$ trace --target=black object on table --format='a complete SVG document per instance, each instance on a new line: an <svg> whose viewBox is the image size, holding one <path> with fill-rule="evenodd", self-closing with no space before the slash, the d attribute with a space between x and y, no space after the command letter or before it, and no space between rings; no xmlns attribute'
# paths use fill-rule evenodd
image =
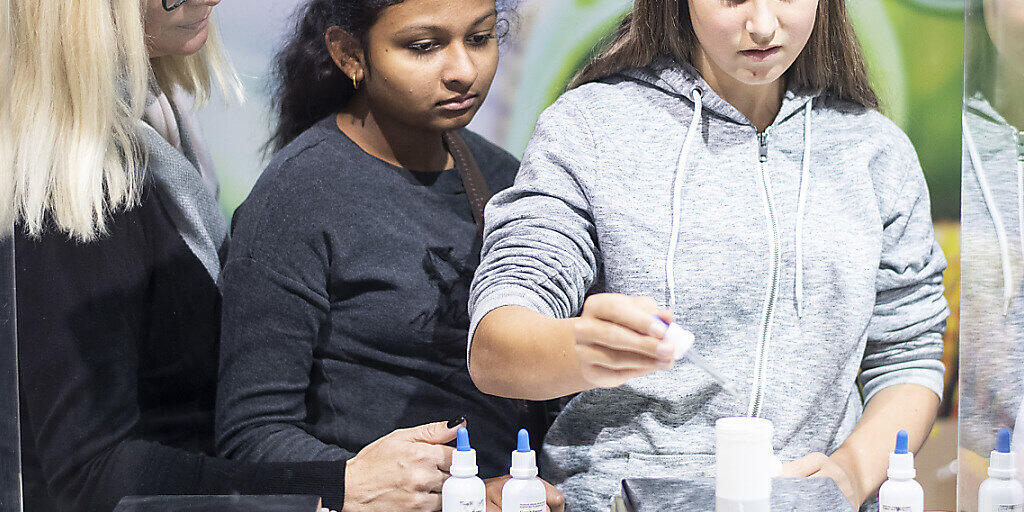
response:
<svg viewBox="0 0 1024 512"><path fill-rule="evenodd" d="M319 511L321 501L319 497L304 495L254 495L201 496L180 495L176 496L129 496L122 499L113 512L312 512Z"/></svg>
<svg viewBox="0 0 1024 512"><path fill-rule="evenodd" d="M659 478L637 478L622 480L622 498L628 512L664 512L668 511L691 512L715 512L715 480L711 478L677 479ZM770 512L853 512L852 507L833 480L825 478L775 478L773 482Z"/></svg>

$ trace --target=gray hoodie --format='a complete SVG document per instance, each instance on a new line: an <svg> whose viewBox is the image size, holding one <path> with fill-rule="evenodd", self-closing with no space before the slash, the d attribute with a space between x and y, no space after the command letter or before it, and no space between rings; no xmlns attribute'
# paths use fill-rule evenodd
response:
<svg viewBox="0 0 1024 512"><path fill-rule="evenodd" d="M961 222L961 259L960 372L962 385L960 391L960 447L986 455L994 443L996 428L1012 426L1024 391L1024 297L1022 291L1024 273L1024 131L1012 125L979 93L966 98L962 122L964 144L963 159Z"/></svg>
<svg viewBox="0 0 1024 512"><path fill-rule="evenodd" d="M740 395L727 394L705 374L686 361L613 389L593 389L572 397L552 426L543 445L544 476L561 487L571 511L605 511L622 477L714 476L714 421L721 417L751 415L770 419L775 425L774 445L784 462L816 451L833 453L852 431L868 399L885 387L910 382L942 394L941 338L948 312L941 275L947 264L933 232L927 187L916 154L906 135L879 112L822 96L787 91L777 118L762 137L740 112L717 95L691 66L662 59L643 69L632 70L567 92L541 115L514 186L496 195L488 205L482 260L471 289L471 338L479 319L498 306L519 305L559 319L578 315L588 294L610 292L650 297L672 310L678 323L696 335L694 348L740 387Z"/></svg>

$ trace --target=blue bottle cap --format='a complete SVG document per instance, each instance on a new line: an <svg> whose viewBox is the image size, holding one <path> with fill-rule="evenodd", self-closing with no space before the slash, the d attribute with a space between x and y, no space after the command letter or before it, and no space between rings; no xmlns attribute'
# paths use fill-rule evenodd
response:
<svg viewBox="0 0 1024 512"><path fill-rule="evenodd" d="M900 430L897 434L895 451L893 452L896 454L908 454L908 433L904 430Z"/></svg>
<svg viewBox="0 0 1024 512"><path fill-rule="evenodd" d="M531 451L529 435L528 431L525 429L520 429L518 433L517 444L517 451L524 453Z"/></svg>
<svg viewBox="0 0 1024 512"><path fill-rule="evenodd" d="M997 439L997 452L1002 453L1010 453L1011 449L1011 438L1009 430L1005 428L1001 428L998 432Z"/></svg>
<svg viewBox="0 0 1024 512"><path fill-rule="evenodd" d="M468 430L464 427L459 427L457 431L457 451L466 452L471 450L469 439Z"/></svg>

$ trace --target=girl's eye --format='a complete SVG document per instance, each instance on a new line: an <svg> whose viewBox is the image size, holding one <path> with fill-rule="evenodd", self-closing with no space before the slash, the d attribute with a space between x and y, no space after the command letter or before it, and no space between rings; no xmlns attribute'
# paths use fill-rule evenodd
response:
<svg viewBox="0 0 1024 512"><path fill-rule="evenodd" d="M434 42L429 41L425 42L412 43L406 47L414 51L426 53L433 49L436 46Z"/></svg>
<svg viewBox="0 0 1024 512"><path fill-rule="evenodd" d="M478 46L482 46L488 43L488 41L495 38L495 35L492 33L488 33L484 34L479 34L471 36L470 39L471 44Z"/></svg>

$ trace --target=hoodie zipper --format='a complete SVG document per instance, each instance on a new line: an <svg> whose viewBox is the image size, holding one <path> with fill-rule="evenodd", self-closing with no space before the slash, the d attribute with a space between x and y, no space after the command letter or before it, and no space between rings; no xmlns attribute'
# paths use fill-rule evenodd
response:
<svg viewBox="0 0 1024 512"><path fill-rule="evenodd" d="M766 375L767 356L771 333L771 326L781 273L781 250L778 229L778 222L773 208L769 174L767 169L768 153L768 143L769 129L757 134L759 153L758 163L763 189L763 197L767 219L770 229L772 256L769 285L756 355L755 366L755 377L748 409L748 416L756 417L760 415L763 401Z"/></svg>

